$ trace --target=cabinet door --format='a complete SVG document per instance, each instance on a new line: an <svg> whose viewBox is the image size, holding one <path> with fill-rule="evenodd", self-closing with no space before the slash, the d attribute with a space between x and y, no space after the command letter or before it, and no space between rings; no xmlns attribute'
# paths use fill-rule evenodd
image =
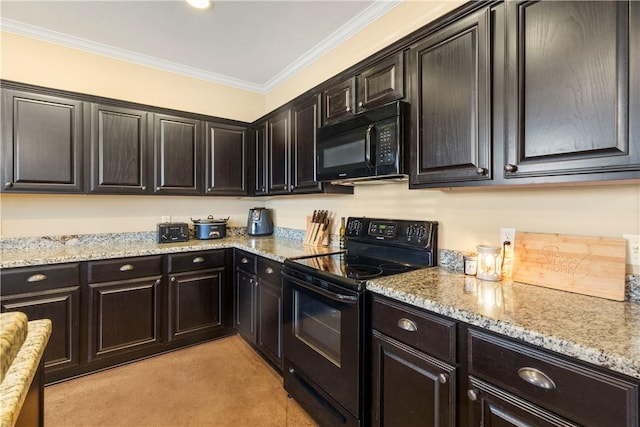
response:
<svg viewBox="0 0 640 427"><path fill-rule="evenodd" d="M206 195L247 195L246 175L247 171L246 163L247 157L247 129L243 127L211 123L207 123L206 173L207 177L206 190Z"/></svg>
<svg viewBox="0 0 640 427"><path fill-rule="evenodd" d="M155 114L153 120L154 185L154 193L163 194L189 194L196 195L201 193L203 178L201 157L202 158L201 125L200 121L185 118Z"/></svg>
<svg viewBox="0 0 640 427"><path fill-rule="evenodd" d="M255 187L254 192L255 196L268 195L268 166L269 162L268 151L268 122L260 123L255 130Z"/></svg>
<svg viewBox="0 0 640 427"><path fill-rule="evenodd" d="M289 193L290 185L290 142L291 114L289 109L271 118L268 123L269 161L269 194L284 194Z"/></svg>
<svg viewBox="0 0 640 427"><path fill-rule="evenodd" d="M485 180L491 179L491 145L490 136L491 110L489 100L490 79L489 14L488 10L483 10L454 23L411 46L410 53L410 70L412 81L412 104L410 162L410 186L415 187L436 184Z"/></svg>
<svg viewBox="0 0 640 427"><path fill-rule="evenodd" d="M161 320L161 294L160 290L161 282L160 276L119 281L98 283L90 283L88 287L89 355L89 361L125 355L134 352L151 354L160 342Z"/></svg>
<svg viewBox="0 0 640 427"><path fill-rule="evenodd" d="M222 304L224 300L222 293L224 288L224 268L200 271L196 273L184 273L171 275L169 281L169 342L184 337L201 335L213 332L223 327L222 318L223 309Z"/></svg>
<svg viewBox="0 0 640 427"><path fill-rule="evenodd" d="M404 54L400 52L375 64L361 73L357 77L357 109L358 113L379 105L399 99L403 99L405 95L404 80Z"/></svg>
<svg viewBox="0 0 640 427"><path fill-rule="evenodd" d="M322 92L322 125L338 121L344 118L355 115L355 76L332 86Z"/></svg>
<svg viewBox="0 0 640 427"><path fill-rule="evenodd" d="M373 381L372 386L372 423L378 426L397 426L454 427L456 423L456 405L455 392L456 376L454 367L416 350L374 330L372 344Z"/></svg>
<svg viewBox="0 0 640 427"><path fill-rule="evenodd" d="M293 130L292 150L291 154L292 160L292 192L318 192L322 190L322 185L316 181L315 175L316 147L316 131L318 127L318 96L313 96L305 102L295 105L292 110Z"/></svg>
<svg viewBox="0 0 640 427"><path fill-rule="evenodd" d="M106 105L92 104L90 119L91 175L91 184L90 193L124 193L143 194L148 193L150 150L147 137L148 113L143 111Z"/></svg>
<svg viewBox="0 0 640 427"><path fill-rule="evenodd" d="M235 325L239 333L249 341L255 344L256 340L256 319L255 315L256 309L256 290L258 283L255 276L247 274L237 269L236 276L234 297L235 303Z"/></svg>
<svg viewBox="0 0 640 427"><path fill-rule="evenodd" d="M633 1L547 1L529 2L507 2L507 60L508 104L506 109L508 130L505 151L504 175L506 179L514 178L564 176L563 180L583 180L589 178L585 174L624 171L640 171L640 84L638 77L640 66L640 3Z"/></svg>
<svg viewBox="0 0 640 427"><path fill-rule="evenodd" d="M258 265L258 279L259 283L258 290L257 337L256 344L260 351L278 368L282 370L282 295L281 272L281 264L279 264L263 258L259 258Z"/></svg>
<svg viewBox="0 0 640 427"><path fill-rule="evenodd" d="M471 404L469 422L469 427L517 427L528 426L551 427L579 427L572 422L534 405L527 401L512 395L483 381L470 377L468 394Z"/></svg>
<svg viewBox="0 0 640 427"><path fill-rule="evenodd" d="M75 100L11 90L2 89L2 156L3 180L2 191L64 192L79 193L84 191L83 159L83 129L82 125L83 103Z"/></svg>
<svg viewBox="0 0 640 427"><path fill-rule="evenodd" d="M45 382L53 382L65 377L69 372L80 365L80 322L79 315L80 281L78 264L59 264L61 265L18 268L3 270L1 276L2 285L0 299L0 312L19 311L25 313L29 320L50 319L52 323L52 332L43 357L45 369Z"/></svg>

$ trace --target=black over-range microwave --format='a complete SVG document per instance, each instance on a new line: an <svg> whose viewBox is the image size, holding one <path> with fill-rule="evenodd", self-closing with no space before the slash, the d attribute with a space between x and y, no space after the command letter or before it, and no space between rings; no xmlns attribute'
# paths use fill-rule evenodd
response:
<svg viewBox="0 0 640 427"><path fill-rule="evenodd" d="M405 102L397 101L364 112L344 121L319 128L317 133L316 152L316 180L321 181L343 182L382 179L388 178L406 179L404 161L405 115L409 112Z"/></svg>

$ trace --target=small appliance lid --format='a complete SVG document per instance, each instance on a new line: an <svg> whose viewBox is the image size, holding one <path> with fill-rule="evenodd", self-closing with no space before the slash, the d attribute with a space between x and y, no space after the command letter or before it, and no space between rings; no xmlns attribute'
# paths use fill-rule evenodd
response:
<svg viewBox="0 0 640 427"><path fill-rule="evenodd" d="M205 219L195 219L191 218L191 221L195 224L226 224L230 217L219 219L214 218L211 214Z"/></svg>

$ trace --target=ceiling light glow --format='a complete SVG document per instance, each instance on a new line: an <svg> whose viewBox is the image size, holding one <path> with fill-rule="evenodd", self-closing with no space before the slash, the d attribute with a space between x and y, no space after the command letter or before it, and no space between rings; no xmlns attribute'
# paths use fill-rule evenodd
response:
<svg viewBox="0 0 640 427"><path fill-rule="evenodd" d="M211 4L210 0L186 0L188 4L195 8L200 9L205 9L209 8Z"/></svg>

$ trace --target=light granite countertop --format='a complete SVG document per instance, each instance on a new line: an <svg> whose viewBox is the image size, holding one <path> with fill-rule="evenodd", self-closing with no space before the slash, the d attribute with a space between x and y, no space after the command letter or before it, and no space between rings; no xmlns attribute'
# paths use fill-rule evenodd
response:
<svg viewBox="0 0 640 427"><path fill-rule="evenodd" d="M336 252L340 250L334 247L315 247L302 245L302 241L278 237L259 237L237 236L211 240L190 240L186 242L161 244L147 241L119 241L97 242L93 244L73 245L60 245L47 248L19 249L3 250L0 254L0 269L84 261L139 256L186 252L226 248L238 248L281 262L288 258L325 253Z"/></svg>
<svg viewBox="0 0 640 427"><path fill-rule="evenodd" d="M0 383L2 382L17 353L24 342L28 333L27 326L28 319L25 313L19 312L10 312L8 313L0 313Z"/></svg>
<svg viewBox="0 0 640 427"><path fill-rule="evenodd" d="M17 420L37 370L52 331L52 325L50 319L36 320L27 322L27 335L11 363L3 380L0 384L0 427L13 427ZM20 315L9 319L3 319L3 327L16 328L9 323L21 321Z"/></svg>
<svg viewBox="0 0 640 427"><path fill-rule="evenodd" d="M491 282L440 268L430 268L373 280L367 283L367 290L440 314L577 359L640 379L640 303L614 301L505 280L498 282Z"/></svg>

